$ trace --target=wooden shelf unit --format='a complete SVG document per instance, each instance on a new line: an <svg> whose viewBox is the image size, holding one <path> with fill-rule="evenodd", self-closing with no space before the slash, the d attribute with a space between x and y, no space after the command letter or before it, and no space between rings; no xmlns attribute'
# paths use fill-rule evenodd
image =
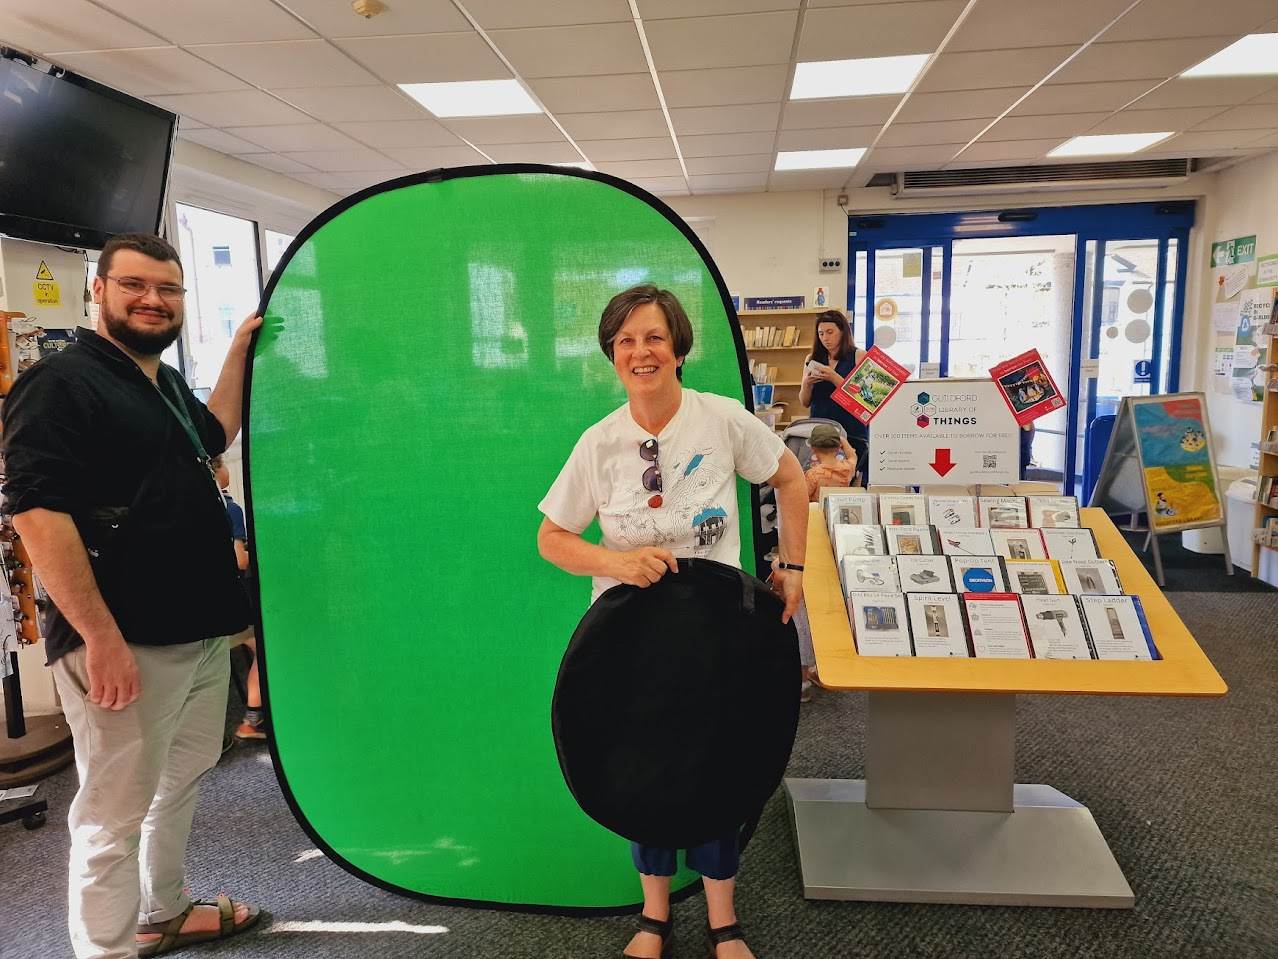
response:
<svg viewBox="0 0 1278 959"><path fill-rule="evenodd" d="M799 399L804 357L811 351L814 341L815 318L828 307L788 310L739 311L737 315L743 331L751 328L796 326L799 331L799 345L787 347L747 347L747 354L751 362L762 361L777 368L777 379L774 383L774 403L784 403L784 419L776 422L778 432L793 420L805 418L808 414L807 408L800 406Z"/></svg>
<svg viewBox="0 0 1278 959"><path fill-rule="evenodd" d="M1265 443L1271 431L1278 428L1278 370L1271 368L1267 374L1266 387L1262 404L1260 443ZM1257 487L1257 496L1266 477L1278 477L1278 453L1262 452L1259 458L1259 477ZM1253 529L1260 529L1265 518L1278 515L1278 507L1257 501ZM1253 578L1259 576L1262 550L1273 549L1256 542L1253 546L1253 553L1251 570ZM1275 363L1274 351L1278 346L1278 337L1270 337L1269 363Z"/></svg>

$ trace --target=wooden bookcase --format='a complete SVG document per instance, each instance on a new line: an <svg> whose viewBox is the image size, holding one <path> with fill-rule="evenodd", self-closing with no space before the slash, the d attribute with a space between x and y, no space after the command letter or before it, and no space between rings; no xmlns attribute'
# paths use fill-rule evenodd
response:
<svg viewBox="0 0 1278 959"><path fill-rule="evenodd" d="M1278 506L1271 505L1259 499L1266 477L1274 478L1273 482L1278 484L1278 450L1267 452L1264 445L1268 440L1271 432L1278 429L1278 370L1271 367L1267 376L1262 408L1260 436L1261 450L1259 458L1259 477L1257 489L1258 502L1256 506L1254 528L1260 529L1267 518L1278 516ZM1261 555L1265 549L1274 549L1256 542L1253 547L1252 570L1253 577L1259 576ZM1270 339L1270 353L1278 346L1278 336ZM1269 359L1272 364L1275 358L1271 355Z"/></svg>
<svg viewBox="0 0 1278 959"><path fill-rule="evenodd" d="M795 326L799 331L798 346L747 347L747 354L751 364L760 361L777 368L777 377L774 383L774 403L785 403L784 411L775 426L781 431L792 420L806 418L808 408L798 405L804 358L812 349L814 341L815 318L827 307L790 310L741 311L737 313L743 333L750 328Z"/></svg>

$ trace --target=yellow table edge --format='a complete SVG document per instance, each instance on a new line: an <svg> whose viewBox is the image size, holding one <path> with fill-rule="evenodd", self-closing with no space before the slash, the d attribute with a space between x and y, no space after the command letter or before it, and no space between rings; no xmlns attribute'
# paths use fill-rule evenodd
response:
<svg viewBox="0 0 1278 959"><path fill-rule="evenodd" d="M1092 694L1103 695L1220 696L1227 692L1226 684L1104 511L1095 507L1080 510L1082 525L1093 530L1101 556L1114 561L1125 593L1139 596L1162 661L1141 662L864 657L857 655L822 509L815 503L810 510L805 581L805 596L816 658L819 684L829 689L876 691Z"/></svg>

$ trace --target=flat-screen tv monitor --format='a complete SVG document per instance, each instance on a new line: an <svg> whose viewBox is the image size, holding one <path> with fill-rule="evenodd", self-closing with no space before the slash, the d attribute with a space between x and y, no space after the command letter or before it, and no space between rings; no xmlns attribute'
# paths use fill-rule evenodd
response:
<svg viewBox="0 0 1278 959"><path fill-rule="evenodd" d="M112 235L125 232L157 233L162 218L177 119L175 114L8 47L0 46L0 232L14 237L80 248L100 249Z"/></svg>

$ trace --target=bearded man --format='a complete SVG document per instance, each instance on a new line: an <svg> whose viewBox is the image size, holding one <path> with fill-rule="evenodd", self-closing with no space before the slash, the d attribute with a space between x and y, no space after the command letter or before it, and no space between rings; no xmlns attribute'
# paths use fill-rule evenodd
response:
<svg viewBox="0 0 1278 959"><path fill-rule="evenodd" d="M162 239L140 233L113 237L102 252L92 290L101 312L98 332L80 327L75 345L36 364L17 379L3 407L7 508L53 603L43 621L47 655L73 737L80 786L67 817L71 834L69 926L78 959L130 959L244 931L260 917L259 909L222 898L194 903L184 891L184 857L197 798L198 780L220 756L228 681L228 637L247 627L249 615L222 498L209 463L239 432L245 370L252 336L262 321L253 315L238 328L207 409L159 355L180 335L184 316L183 272L175 249Z"/></svg>

